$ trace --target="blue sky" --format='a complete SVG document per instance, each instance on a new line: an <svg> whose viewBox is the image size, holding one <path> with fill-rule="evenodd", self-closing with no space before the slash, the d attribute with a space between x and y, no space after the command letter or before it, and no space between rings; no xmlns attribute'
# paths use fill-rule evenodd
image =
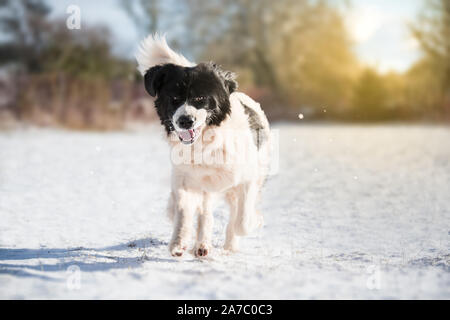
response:
<svg viewBox="0 0 450 320"><path fill-rule="evenodd" d="M355 44L354 50L362 62L376 68L383 73L392 70L399 71L406 71L420 56L420 51L417 43L411 36L407 26L407 22L413 22L423 5L424 0L352 0L350 8L345 11L346 22ZM71 4L78 5L81 9L82 23L95 24L104 24L110 27L118 44L116 52L123 55L132 56L135 52L139 37L132 23L124 12L119 7L117 0L50 0L53 10L52 16L67 16L66 9Z"/></svg>

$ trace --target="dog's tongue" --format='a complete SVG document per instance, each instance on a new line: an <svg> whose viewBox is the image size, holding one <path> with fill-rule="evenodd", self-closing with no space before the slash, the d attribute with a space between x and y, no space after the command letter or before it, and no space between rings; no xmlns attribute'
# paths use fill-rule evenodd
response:
<svg viewBox="0 0 450 320"><path fill-rule="evenodd" d="M194 130L192 129L188 129L190 130L186 130L179 132L179 136L180 136L182 140L186 141L190 141L194 136Z"/></svg>

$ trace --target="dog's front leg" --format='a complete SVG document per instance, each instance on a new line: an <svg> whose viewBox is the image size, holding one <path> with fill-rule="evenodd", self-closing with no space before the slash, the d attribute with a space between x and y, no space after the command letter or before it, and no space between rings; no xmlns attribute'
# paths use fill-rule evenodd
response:
<svg viewBox="0 0 450 320"><path fill-rule="evenodd" d="M170 244L170 253L174 256L181 256L188 246L191 238L193 226L193 219L198 208L199 197L197 194L189 192L185 190L179 190L173 194L175 194L175 214L173 235Z"/></svg>
<svg viewBox="0 0 450 320"><path fill-rule="evenodd" d="M211 240L213 228L213 219L214 221L212 210L212 198L210 194L204 193L203 196L203 202L202 207L199 213L198 220L197 240L196 244L194 248L194 252L196 256L201 257L207 256L211 248Z"/></svg>

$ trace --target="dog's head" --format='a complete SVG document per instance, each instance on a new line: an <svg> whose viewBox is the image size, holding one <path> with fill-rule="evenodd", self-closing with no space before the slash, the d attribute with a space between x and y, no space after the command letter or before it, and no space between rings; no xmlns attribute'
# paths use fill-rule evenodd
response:
<svg viewBox="0 0 450 320"><path fill-rule="evenodd" d="M145 87L150 96L157 97L155 105L159 116L168 133L175 131L183 144L193 144L206 126L217 126L230 114L231 110L229 99L229 95L237 89L237 84L234 73L221 70L218 66L212 63L204 63L191 67L185 67L172 64L165 64L152 67L145 74Z"/></svg>

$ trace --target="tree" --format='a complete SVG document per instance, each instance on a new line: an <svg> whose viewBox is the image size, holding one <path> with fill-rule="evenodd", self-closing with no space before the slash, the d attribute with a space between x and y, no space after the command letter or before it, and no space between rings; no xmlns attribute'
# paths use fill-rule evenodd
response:
<svg viewBox="0 0 450 320"><path fill-rule="evenodd" d="M49 15L50 9L43 0L0 0L0 27L4 33L4 40L0 45L0 64L16 64L24 74L51 72L61 72L76 76L85 74L90 76L94 75L104 78L109 78L119 71L117 70L125 67L125 63L112 55L112 49L108 29L103 27L96 27L84 26L82 31L74 32L64 27L66 22L62 19L50 20Z"/></svg>
<svg viewBox="0 0 450 320"><path fill-rule="evenodd" d="M46 41L45 34L49 27L47 20L50 9L43 0L0 0L0 9L2 13L0 17L0 29L3 31L5 39L0 46L0 64L4 64L13 63L17 64L26 71L34 72L39 71L40 64L39 61L39 56Z"/></svg>
<svg viewBox="0 0 450 320"><path fill-rule="evenodd" d="M40 55L40 68L43 72L56 73L62 73L76 77L95 77L109 80L118 77L127 77L130 73L133 64L112 54L112 47L109 29L100 26L92 27L84 24L82 32L74 32L65 28L58 27L65 24L63 20L57 20L51 25L55 26L48 31L48 38Z"/></svg>
<svg viewBox="0 0 450 320"><path fill-rule="evenodd" d="M427 77L430 70L438 82L438 86L427 86L431 96L440 96L436 104L440 111L446 113L450 117L450 1L446 0L429 0L427 4L426 10L421 14L417 23L411 27L414 36L418 40L425 55L424 59L412 70L412 75L416 75L421 69L425 72L418 75L419 76Z"/></svg>
<svg viewBox="0 0 450 320"><path fill-rule="evenodd" d="M325 106L336 107L344 105L350 98L352 83L357 65L343 20L337 10L325 1L291 0L274 1L264 0L255 1L249 0L228 0L226 6L221 5L222 1L216 0L188 0L187 23L189 27L188 37L195 46L194 53L204 59L213 59L219 63L245 74L244 70L250 70L252 84L261 87L267 87L274 91L283 103L293 105L306 104L321 108Z"/></svg>
<svg viewBox="0 0 450 320"><path fill-rule="evenodd" d="M121 113L125 104L116 104L114 111L110 107L112 100L127 100L131 92L126 88L131 88L129 77L135 73L134 63L113 55L108 29L103 27L91 27L84 24L82 30L72 31L66 28L65 19L49 19L49 9L43 0L0 0L0 26L4 32L0 46L0 65L14 65L9 71L6 78L12 89L10 103L7 107L18 119L39 122L54 121L68 125L75 123L79 126L104 127L110 118L121 119ZM113 83L118 87L119 81L123 91L111 90Z"/></svg>
<svg viewBox="0 0 450 320"><path fill-rule="evenodd" d="M141 37L144 37L151 33L155 33L159 31L160 20L161 2L158 0L139 0L135 1L125 0L121 0L121 4L124 9L134 23Z"/></svg>
<svg viewBox="0 0 450 320"><path fill-rule="evenodd" d="M358 120L368 121L375 120L382 120L386 117L388 109L388 93L382 77L377 74L374 70L366 69L362 74L356 85L354 90L353 103L352 102L354 117Z"/></svg>

